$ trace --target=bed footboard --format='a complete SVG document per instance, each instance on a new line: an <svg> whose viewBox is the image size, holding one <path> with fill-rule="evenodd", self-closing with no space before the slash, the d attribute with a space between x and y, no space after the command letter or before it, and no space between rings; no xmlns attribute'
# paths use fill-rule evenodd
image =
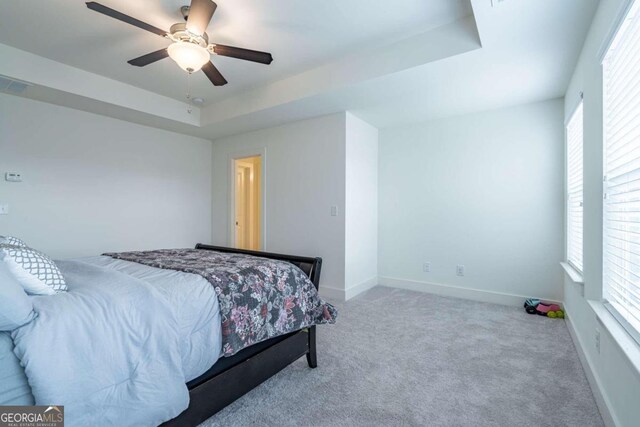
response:
<svg viewBox="0 0 640 427"><path fill-rule="evenodd" d="M305 355L310 368L317 368L316 343L316 326L292 333L284 337L277 337L256 346L261 346L257 353L251 346L226 360L224 366L216 370L217 362L211 370L189 383L190 403L188 408L177 417L163 424L163 426L196 426L289 365L296 360ZM197 244L195 248L223 252L244 254L290 262L300 268L310 279L318 290L322 263L322 258L295 256L231 248L202 244Z"/></svg>

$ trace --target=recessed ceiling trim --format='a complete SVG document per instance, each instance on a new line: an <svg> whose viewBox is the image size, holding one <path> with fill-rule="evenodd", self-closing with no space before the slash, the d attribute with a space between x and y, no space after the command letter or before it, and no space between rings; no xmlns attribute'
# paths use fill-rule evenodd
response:
<svg viewBox="0 0 640 427"><path fill-rule="evenodd" d="M0 55L3 59L0 63L0 74L15 80L28 81L35 85L41 86L76 95L120 107L143 112L148 114L194 126L200 126L200 108L192 108L191 114L187 110L188 104L165 96L63 64L8 46L0 44Z"/></svg>
<svg viewBox="0 0 640 427"><path fill-rule="evenodd" d="M343 59L302 73L212 104L202 110L202 125L207 126L233 118L308 98L388 75L481 48L474 16L470 16L386 46L380 46Z"/></svg>

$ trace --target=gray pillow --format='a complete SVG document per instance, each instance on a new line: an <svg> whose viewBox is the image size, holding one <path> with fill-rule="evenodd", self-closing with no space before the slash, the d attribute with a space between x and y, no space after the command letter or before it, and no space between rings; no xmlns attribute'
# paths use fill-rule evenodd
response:
<svg viewBox="0 0 640 427"><path fill-rule="evenodd" d="M16 281L11 273L6 268L4 263L0 262L0 331L11 331L31 321L35 316L31 300L25 292L20 283ZM2 256L0 255L1 262Z"/></svg>

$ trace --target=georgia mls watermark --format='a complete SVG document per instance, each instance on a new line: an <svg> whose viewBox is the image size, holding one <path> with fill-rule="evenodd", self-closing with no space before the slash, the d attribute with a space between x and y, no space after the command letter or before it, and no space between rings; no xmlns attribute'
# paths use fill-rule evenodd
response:
<svg viewBox="0 0 640 427"><path fill-rule="evenodd" d="M64 427L64 406L0 406L0 427Z"/></svg>

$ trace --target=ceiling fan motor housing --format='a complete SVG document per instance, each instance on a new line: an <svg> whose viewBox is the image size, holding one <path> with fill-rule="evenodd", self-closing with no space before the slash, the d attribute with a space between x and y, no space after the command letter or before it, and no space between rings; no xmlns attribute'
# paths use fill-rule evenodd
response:
<svg viewBox="0 0 640 427"><path fill-rule="evenodd" d="M170 34L169 38L176 42L185 42L197 44L203 48L207 48L209 44L208 41L208 35L206 32L201 35L195 34L188 31L186 27L186 23L177 23L172 25L170 29Z"/></svg>

